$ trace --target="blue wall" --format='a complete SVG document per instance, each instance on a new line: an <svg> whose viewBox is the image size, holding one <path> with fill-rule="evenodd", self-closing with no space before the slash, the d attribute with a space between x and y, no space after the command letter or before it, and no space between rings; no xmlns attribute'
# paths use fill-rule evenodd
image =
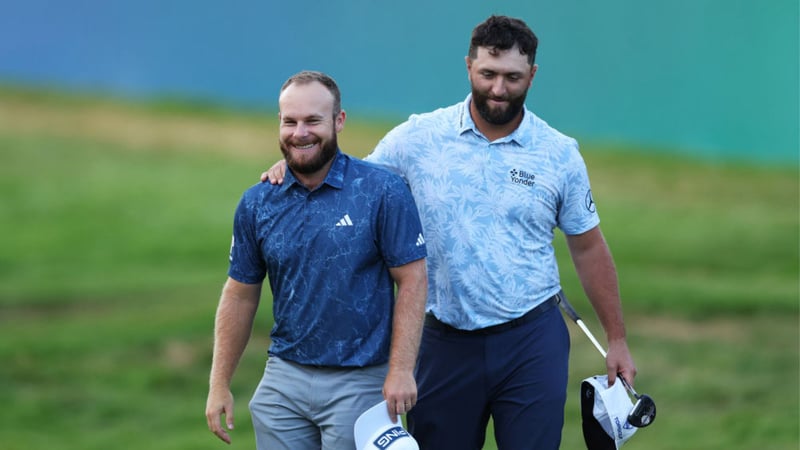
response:
<svg viewBox="0 0 800 450"><path fill-rule="evenodd" d="M305 68L328 72L340 82L350 117L379 115L399 120L409 114L461 101L469 90L463 61L472 27L493 12L525 18L540 38L539 70L527 104L552 125L579 138L652 148L669 148L713 158L737 158L794 163L800 160L799 10L797 0L742 1L738 0L674 0L669 2L556 0L550 1L408 0L395 2L356 0L339 2L246 0L226 2L167 0L57 2L37 0L0 3L0 41L0 80L61 88L101 91L136 97L170 95L213 100L235 105L274 107L279 86L290 74Z"/></svg>

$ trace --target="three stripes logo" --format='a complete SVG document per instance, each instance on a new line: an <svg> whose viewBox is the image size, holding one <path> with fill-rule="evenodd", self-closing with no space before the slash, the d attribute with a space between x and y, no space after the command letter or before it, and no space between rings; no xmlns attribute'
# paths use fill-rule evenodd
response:
<svg viewBox="0 0 800 450"><path fill-rule="evenodd" d="M353 223L348 214L345 214L336 224L337 227L348 226L353 226Z"/></svg>
<svg viewBox="0 0 800 450"><path fill-rule="evenodd" d="M417 238L416 242L416 246L418 247L423 245L425 244L425 240L422 234L423 233L420 233Z"/></svg>

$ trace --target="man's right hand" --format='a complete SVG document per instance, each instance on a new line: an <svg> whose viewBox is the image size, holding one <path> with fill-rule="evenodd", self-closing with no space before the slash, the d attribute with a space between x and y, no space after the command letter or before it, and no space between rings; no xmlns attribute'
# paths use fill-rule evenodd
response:
<svg viewBox="0 0 800 450"><path fill-rule="evenodd" d="M262 182L268 182L274 185L283 183L286 170L286 165L285 160L281 160L276 162L272 167L265 172L262 173L260 178Z"/></svg>
<svg viewBox="0 0 800 450"><path fill-rule="evenodd" d="M209 391L209 395L207 400L206 415L209 430L213 432L221 440L229 444L231 443L231 438L221 422L224 414L227 430L233 430L234 426L234 405L233 396L229 389L213 389Z"/></svg>

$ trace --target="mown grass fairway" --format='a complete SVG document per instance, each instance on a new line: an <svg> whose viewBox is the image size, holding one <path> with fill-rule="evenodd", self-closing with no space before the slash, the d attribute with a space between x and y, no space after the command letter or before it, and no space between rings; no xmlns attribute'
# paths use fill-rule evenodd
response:
<svg viewBox="0 0 800 450"><path fill-rule="evenodd" d="M207 431L204 415L214 312L226 270L233 210L241 194L278 155L275 115L169 105L145 105L0 90L0 350L0 448L8 450L51 449L253 449L247 402L263 370L271 312L269 297L263 299L253 340L238 370L233 389L237 400L235 442L228 448ZM668 156L620 152L583 145L605 234L617 259L631 345L640 370L636 390L650 394L658 404L658 420L627 443L625 449L798 449L798 253L800 232L798 167L759 167L692 162ZM573 324L571 381L562 449L583 449L577 394L581 379L604 371L603 360ZM365 155L391 125L369 125L352 112L340 142L345 151ZM563 283L572 302L598 337L603 335L581 291L560 239ZM495 448L490 436L485 449Z"/></svg>

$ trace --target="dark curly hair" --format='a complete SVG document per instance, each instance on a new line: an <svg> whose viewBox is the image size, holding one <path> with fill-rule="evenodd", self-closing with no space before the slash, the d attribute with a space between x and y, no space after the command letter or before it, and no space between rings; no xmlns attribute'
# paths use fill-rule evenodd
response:
<svg viewBox="0 0 800 450"><path fill-rule="evenodd" d="M524 21L512 17L492 15L473 29L469 50L470 59L476 59L478 46L488 48L492 53L512 49L516 44L521 54L527 55L530 65L534 64L538 42L537 37Z"/></svg>

